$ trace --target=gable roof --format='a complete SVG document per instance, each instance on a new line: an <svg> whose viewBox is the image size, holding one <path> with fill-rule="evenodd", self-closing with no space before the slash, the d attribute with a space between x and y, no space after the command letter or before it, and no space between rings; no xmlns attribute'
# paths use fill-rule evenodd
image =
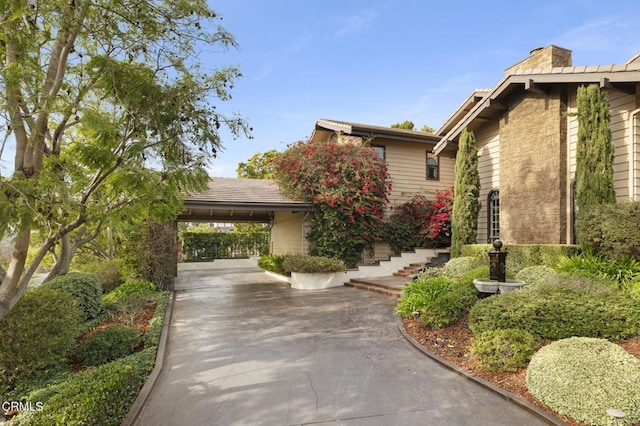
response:
<svg viewBox="0 0 640 426"><path fill-rule="evenodd" d="M566 84L570 83L583 84L597 83L602 87L611 87L626 90L635 90L634 84L640 81L640 53L624 64L615 65L577 66L546 68L516 69L508 73L499 81L495 87L486 93L472 105L464 115L460 113L465 111L459 108L450 116L442 127L435 133L442 137L433 150L437 155L444 150L446 146L457 138L464 128L468 126L478 119L482 120L490 118L505 109L500 103L500 99L505 97L517 87L522 87L526 90L536 90L538 85L547 84Z"/></svg>
<svg viewBox="0 0 640 426"><path fill-rule="evenodd" d="M413 130L402 129L349 122L336 120L324 119L317 119L315 127L310 139L314 140L316 134L326 132L340 132L349 135L370 138L382 138L431 144L435 144L439 141L438 137L431 133Z"/></svg>

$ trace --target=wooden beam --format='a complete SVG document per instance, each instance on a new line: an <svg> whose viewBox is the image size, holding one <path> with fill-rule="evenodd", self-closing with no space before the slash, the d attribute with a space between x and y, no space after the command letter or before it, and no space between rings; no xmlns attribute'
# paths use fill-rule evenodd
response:
<svg viewBox="0 0 640 426"><path fill-rule="evenodd" d="M540 85L536 84L534 80L533 79L529 79L525 81L524 85L525 91L528 91L534 93L545 93L547 92L543 89L542 89Z"/></svg>
<svg viewBox="0 0 640 426"><path fill-rule="evenodd" d="M494 99L489 99L488 107L495 110L501 111L505 111L508 109L506 105Z"/></svg>

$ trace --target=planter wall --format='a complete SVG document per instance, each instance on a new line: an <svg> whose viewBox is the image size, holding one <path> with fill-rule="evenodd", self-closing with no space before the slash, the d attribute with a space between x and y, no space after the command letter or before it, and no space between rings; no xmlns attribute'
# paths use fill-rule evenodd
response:
<svg viewBox="0 0 640 426"><path fill-rule="evenodd" d="M300 273L292 272L290 284L292 288L302 290L313 290L324 289L332 287L344 286L344 272L324 273Z"/></svg>

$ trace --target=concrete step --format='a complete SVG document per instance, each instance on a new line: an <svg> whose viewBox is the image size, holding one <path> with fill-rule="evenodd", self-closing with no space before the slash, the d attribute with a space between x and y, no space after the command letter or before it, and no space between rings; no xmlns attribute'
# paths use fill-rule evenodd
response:
<svg viewBox="0 0 640 426"><path fill-rule="evenodd" d="M370 291L397 298L401 297L405 282L406 281L396 279L390 280L388 276L377 280L375 279L352 279L344 285L356 289Z"/></svg>

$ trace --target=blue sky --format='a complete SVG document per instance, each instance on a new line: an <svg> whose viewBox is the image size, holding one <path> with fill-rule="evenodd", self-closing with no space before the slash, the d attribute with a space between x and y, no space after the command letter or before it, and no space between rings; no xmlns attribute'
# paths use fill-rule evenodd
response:
<svg viewBox="0 0 640 426"><path fill-rule="evenodd" d="M207 67L238 66L243 74L234 87L232 100L219 106L225 112L240 112L253 128L254 139L234 139L223 133L224 150L212 163L210 175L233 177L238 163L256 153L273 149L284 150L287 144L309 137L318 117L384 126L407 120L413 121L418 128L425 124L437 128L474 88L493 87L508 67L528 56L531 49L554 44L573 51L573 65L621 64L640 51L640 2L636 0L595 1L587 0L490 1L372 0L216 0L209 3L223 19L221 23L239 42L239 50L202 53Z"/></svg>

